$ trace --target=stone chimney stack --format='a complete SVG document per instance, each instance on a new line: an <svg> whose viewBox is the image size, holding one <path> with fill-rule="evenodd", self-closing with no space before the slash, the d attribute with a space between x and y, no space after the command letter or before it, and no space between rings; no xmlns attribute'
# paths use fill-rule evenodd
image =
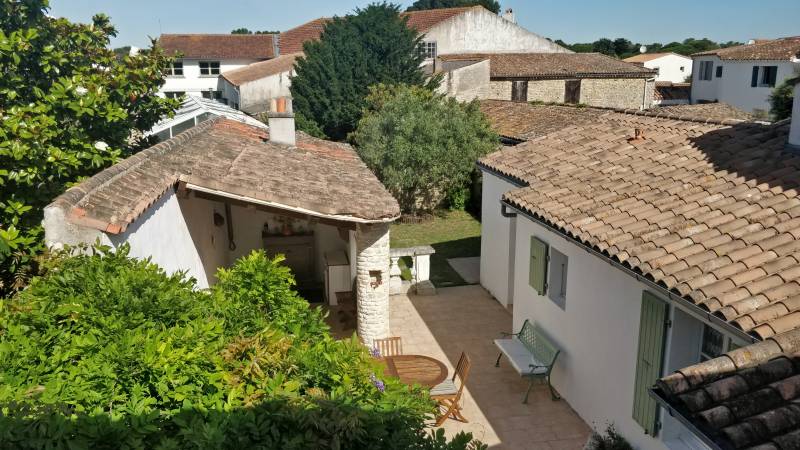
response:
<svg viewBox="0 0 800 450"><path fill-rule="evenodd" d="M514 13L512 8L507 8L503 13L501 16L504 19L512 23L516 23L516 21Z"/></svg>
<svg viewBox="0 0 800 450"><path fill-rule="evenodd" d="M791 120L791 123L787 147L792 150L800 152L800 78L795 80L794 89L794 95Z"/></svg>
<svg viewBox="0 0 800 450"><path fill-rule="evenodd" d="M296 144L295 118L294 117L291 98L283 97L271 99L270 110L268 113L268 121L270 141L281 144L292 146Z"/></svg>

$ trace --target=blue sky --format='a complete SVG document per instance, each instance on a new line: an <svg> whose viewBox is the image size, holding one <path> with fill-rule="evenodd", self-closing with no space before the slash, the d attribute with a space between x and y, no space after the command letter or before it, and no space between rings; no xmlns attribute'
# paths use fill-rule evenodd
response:
<svg viewBox="0 0 800 450"><path fill-rule="evenodd" d="M775 0L768 2L748 0L682 0L660 1L606 0L501 0L502 7L513 7L519 23L531 31L555 39L560 38L568 42L590 42L602 37L625 37L635 42L667 42L692 37L705 37L720 41L800 35L800 0ZM77 0L51 0L52 14L83 22L88 21L95 12L103 12L109 15L120 33L112 45L148 46L147 36L156 36L162 33L199 32L226 33L237 27L265 30L283 30L320 16L342 15L359 6L365 6L371 0ZM405 0L397 3L408 6L414 0Z"/></svg>

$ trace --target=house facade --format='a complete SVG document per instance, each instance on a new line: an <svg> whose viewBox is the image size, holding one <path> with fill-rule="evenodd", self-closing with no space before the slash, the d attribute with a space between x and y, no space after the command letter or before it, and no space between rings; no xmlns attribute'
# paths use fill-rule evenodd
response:
<svg viewBox="0 0 800 450"><path fill-rule="evenodd" d="M281 55L273 59L248 65L222 74L220 80L222 96L230 106L250 114L255 114L267 112L271 99L290 96L291 79L295 73L294 67L295 61L303 53L293 53Z"/></svg>
<svg viewBox="0 0 800 450"><path fill-rule="evenodd" d="M625 59L623 61L635 64L639 64L656 72L656 82L684 83L691 80L693 63L692 58L674 53L657 53L636 55Z"/></svg>
<svg viewBox="0 0 800 450"><path fill-rule="evenodd" d="M769 96L774 88L787 79L797 75L800 59L800 37L793 37L764 41L758 41L747 45L732 47L694 54L691 99L692 103L711 102L725 102L748 112L766 117L769 111Z"/></svg>
<svg viewBox="0 0 800 450"><path fill-rule="evenodd" d="M149 258L170 273L182 271L196 279L200 289L215 283L217 270L260 248L271 255L284 254L305 299L318 294L321 301L330 280L329 262L335 259L339 276L350 275L341 292L356 300L358 334L367 344L388 334L389 264L389 224L399 217L399 206L349 145L316 139L295 131L293 114L279 100L269 114L269 130L224 117L212 117L167 140L126 159L66 191L45 209L44 228L48 247L100 243L116 248L127 243L132 257ZM325 298L330 304L336 304L337 298Z"/></svg>
<svg viewBox="0 0 800 450"><path fill-rule="evenodd" d="M170 97L185 95L196 96L223 101L223 92L220 80L220 75L229 71L245 67L251 64L273 58L277 55L277 40L273 35L195 34L162 34L157 42L169 56L175 55L179 56L168 69L165 83L160 90L161 94Z"/></svg>
<svg viewBox="0 0 800 450"><path fill-rule="evenodd" d="M481 282L502 305L512 304L515 331L527 320L537 323L561 351L551 376L552 385L587 423L611 423L637 449L697 449L718 448L670 410L661 407L651 391L660 378L676 371L698 385L693 366L739 349L754 358L764 340L797 341L785 336L800 325L795 308L785 306L797 284L800 241L793 232L800 222L800 201L796 196L800 161L785 149L791 144L789 123L771 125L643 112L602 111L592 118L583 117L482 158L478 165L483 174ZM755 414L796 402L800 391L793 391L786 400L762 406ZM673 382L677 395L690 391ZM774 435L784 435L786 428L774 430Z"/></svg>
<svg viewBox="0 0 800 450"><path fill-rule="evenodd" d="M600 107L631 109L646 109L653 105L655 82L655 71L597 53L472 53L441 55L437 60L444 77L439 91L460 100L485 99L553 103L581 104Z"/></svg>

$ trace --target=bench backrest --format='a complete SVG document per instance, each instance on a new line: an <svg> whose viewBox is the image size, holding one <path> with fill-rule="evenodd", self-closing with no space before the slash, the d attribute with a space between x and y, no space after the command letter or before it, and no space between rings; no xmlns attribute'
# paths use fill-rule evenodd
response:
<svg viewBox="0 0 800 450"><path fill-rule="evenodd" d="M552 366L560 351L545 335L543 331L538 324L534 324L526 319L517 337L534 356L540 362L548 367Z"/></svg>

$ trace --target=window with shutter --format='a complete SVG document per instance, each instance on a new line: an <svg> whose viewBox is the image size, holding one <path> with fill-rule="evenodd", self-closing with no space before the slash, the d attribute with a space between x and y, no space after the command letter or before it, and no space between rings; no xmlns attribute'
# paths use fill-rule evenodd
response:
<svg viewBox="0 0 800 450"><path fill-rule="evenodd" d="M758 82L759 66L753 66L751 80L751 87L756 87L758 84Z"/></svg>
<svg viewBox="0 0 800 450"><path fill-rule="evenodd" d="M540 295L546 294L547 256L547 244L536 237L531 237L530 252L529 279L529 285Z"/></svg>
<svg viewBox="0 0 800 450"><path fill-rule="evenodd" d="M654 399L650 396L648 390L662 374L663 357L668 313L668 305L653 294L643 291L640 321L639 345L638 349L633 411L633 419L642 426L647 434L655 436L657 429L657 416L658 406Z"/></svg>

